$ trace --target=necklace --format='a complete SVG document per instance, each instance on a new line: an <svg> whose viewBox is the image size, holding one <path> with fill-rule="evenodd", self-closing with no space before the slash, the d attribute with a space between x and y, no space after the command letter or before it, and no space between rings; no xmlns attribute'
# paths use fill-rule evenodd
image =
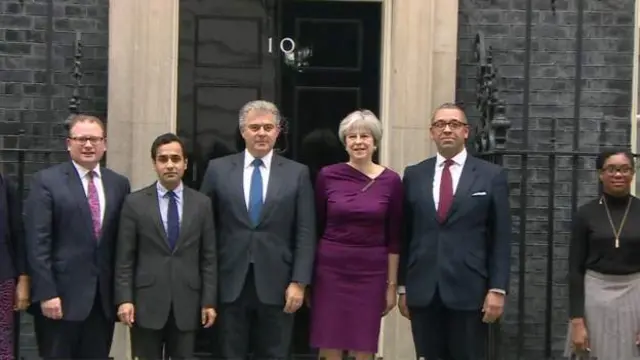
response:
<svg viewBox="0 0 640 360"><path fill-rule="evenodd" d="M604 195L601 199L601 202L604 202L606 213L611 227L615 237L615 248L619 248L619 238L622 230L626 222L632 200L632 196L629 197L626 209L620 224L619 228L616 230L605 198L604 199Z"/></svg>

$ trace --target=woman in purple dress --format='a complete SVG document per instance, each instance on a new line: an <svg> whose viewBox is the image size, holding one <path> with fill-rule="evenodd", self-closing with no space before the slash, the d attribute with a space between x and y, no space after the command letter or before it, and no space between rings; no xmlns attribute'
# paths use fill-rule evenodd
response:
<svg viewBox="0 0 640 360"><path fill-rule="evenodd" d="M349 161L324 167L318 175L315 188L318 223L321 235L318 246L314 277L312 284L310 303L311 311L311 346L320 350L320 357L329 360L340 360L345 350L358 360L370 359L377 351L381 320L397 303L396 289L399 242L402 220L402 184L399 175L391 170L374 163L372 159L381 139L382 131L380 122L372 112L364 110L351 113L340 123L339 136L349 155Z"/></svg>

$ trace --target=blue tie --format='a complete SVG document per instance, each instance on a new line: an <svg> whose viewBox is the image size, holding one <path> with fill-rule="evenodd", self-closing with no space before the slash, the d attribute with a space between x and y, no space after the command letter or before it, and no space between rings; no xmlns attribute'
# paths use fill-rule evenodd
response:
<svg viewBox="0 0 640 360"><path fill-rule="evenodd" d="M179 233L179 226L180 228L179 219L178 208L177 204L176 195L173 191L168 191L167 195L169 199L169 203L167 217L167 236L170 248L173 250L178 241Z"/></svg>
<svg viewBox="0 0 640 360"><path fill-rule="evenodd" d="M263 186L262 177L260 171L260 167L264 162L260 159L254 159L252 163L254 168L251 179L250 191L249 198L249 215L252 222L255 226L258 224L260 216L263 203Z"/></svg>

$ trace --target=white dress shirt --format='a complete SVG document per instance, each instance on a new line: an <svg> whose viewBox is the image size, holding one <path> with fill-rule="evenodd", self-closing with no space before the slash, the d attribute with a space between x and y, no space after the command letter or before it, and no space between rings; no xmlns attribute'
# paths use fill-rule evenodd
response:
<svg viewBox="0 0 640 360"><path fill-rule="evenodd" d="M244 191L245 203L248 210L249 207L249 201L251 184L251 180L254 168L252 163L255 158L245 149L244 163L243 178L243 187ZM263 195L262 200L265 201L267 191L270 172L271 165L273 156L273 152L272 150L262 158L263 163L259 168L262 179L263 187L262 185Z"/></svg>
<svg viewBox="0 0 640 360"><path fill-rule="evenodd" d="M100 168L100 164L93 169L94 175L93 180L98 194L100 209L100 219L101 227L103 222L105 213L106 201ZM72 162L81 180L84 190L86 196L88 197L89 173L91 171L85 168L73 161Z"/></svg>

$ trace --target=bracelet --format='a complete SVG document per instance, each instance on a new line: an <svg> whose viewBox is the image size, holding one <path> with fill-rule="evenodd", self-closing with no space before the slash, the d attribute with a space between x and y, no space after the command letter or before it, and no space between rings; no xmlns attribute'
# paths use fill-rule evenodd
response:
<svg viewBox="0 0 640 360"><path fill-rule="evenodd" d="M391 281L387 281L387 285L390 286L395 286L398 284L395 282Z"/></svg>

